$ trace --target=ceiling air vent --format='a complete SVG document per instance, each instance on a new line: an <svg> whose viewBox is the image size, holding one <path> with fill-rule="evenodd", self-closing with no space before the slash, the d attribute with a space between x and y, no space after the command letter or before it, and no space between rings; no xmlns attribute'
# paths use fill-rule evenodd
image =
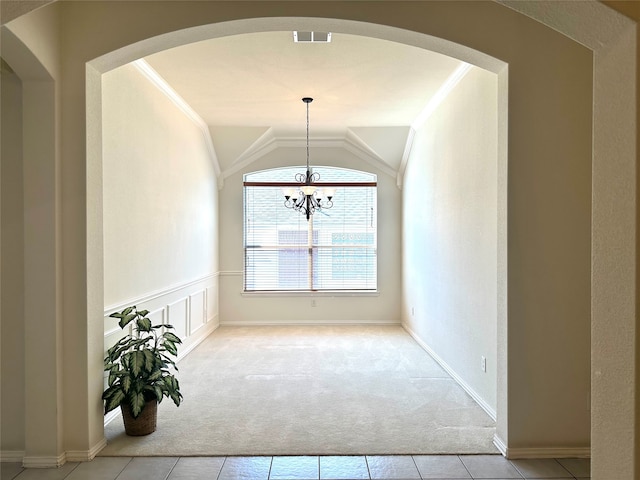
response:
<svg viewBox="0 0 640 480"><path fill-rule="evenodd" d="M331 42L331 32L299 31L294 31L293 33L294 43L327 43Z"/></svg>

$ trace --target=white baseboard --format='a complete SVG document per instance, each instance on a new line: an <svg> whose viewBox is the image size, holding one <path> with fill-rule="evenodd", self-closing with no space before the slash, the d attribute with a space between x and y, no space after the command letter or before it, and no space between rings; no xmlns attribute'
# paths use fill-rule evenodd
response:
<svg viewBox="0 0 640 480"><path fill-rule="evenodd" d="M22 463L25 455L25 451L0 450L0 463Z"/></svg>
<svg viewBox="0 0 640 480"><path fill-rule="evenodd" d="M422 348L448 373L475 401L495 422L497 417L495 409L488 405L484 399L469 385L440 357L428 346L404 321L401 325Z"/></svg>
<svg viewBox="0 0 640 480"><path fill-rule="evenodd" d="M506 457L508 449L506 445L502 439L496 434L494 434L493 441L494 444L498 449L502 455Z"/></svg>
<svg viewBox="0 0 640 480"><path fill-rule="evenodd" d="M58 456L24 456L22 461L23 467L28 468L56 468L62 466L67 461L66 452Z"/></svg>
<svg viewBox="0 0 640 480"><path fill-rule="evenodd" d="M107 444L106 438L104 438L89 450L71 450L66 452L66 461L75 462L86 462L92 460Z"/></svg>
<svg viewBox="0 0 640 480"><path fill-rule="evenodd" d="M112 410L105 415L104 418L104 426L107 426L110 422L119 417L120 413L119 414L120 410L116 408L117 409Z"/></svg>
<svg viewBox="0 0 640 480"><path fill-rule="evenodd" d="M330 326L343 325L347 326L352 325L386 325L401 326L400 321L390 320L380 320L376 321L368 320L337 320L291 320L269 321L236 321L226 322L222 321L220 325L225 327L232 326L246 327L247 326L303 326L307 325L320 326Z"/></svg>
<svg viewBox="0 0 640 480"><path fill-rule="evenodd" d="M89 450L75 451L68 451L58 456L26 456L25 451L0 451L0 462L5 463L19 463L26 468L56 468L61 466L67 462L84 462L92 460L107 444L106 438L104 438Z"/></svg>
<svg viewBox="0 0 640 480"><path fill-rule="evenodd" d="M504 456L509 459L532 459L555 458L590 458L591 454L591 447L542 447L520 448L511 448L507 447L504 441L496 434L493 439L493 442L502 454Z"/></svg>
<svg viewBox="0 0 640 480"><path fill-rule="evenodd" d="M192 343L188 344L185 348L180 350L176 363L178 363L184 358L199 345L212 333L218 328L220 327L220 323L208 322L202 328L198 329L198 336Z"/></svg>

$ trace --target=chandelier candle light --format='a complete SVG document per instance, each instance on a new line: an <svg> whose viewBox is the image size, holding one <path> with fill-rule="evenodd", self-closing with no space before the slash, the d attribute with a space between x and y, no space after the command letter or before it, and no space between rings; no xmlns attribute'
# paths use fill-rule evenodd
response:
<svg viewBox="0 0 640 480"><path fill-rule="evenodd" d="M317 210L324 209L330 209L333 205L332 199L335 193L335 188L327 187L323 189L319 189L317 183L320 179L320 175L311 171L309 164L309 104L314 100L310 97L301 98L306 105L306 174L300 173L296 174L295 179L299 184L297 187L287 187L283 189L285 199L284 206L304 214L308 220L313 213Z"/></svg>

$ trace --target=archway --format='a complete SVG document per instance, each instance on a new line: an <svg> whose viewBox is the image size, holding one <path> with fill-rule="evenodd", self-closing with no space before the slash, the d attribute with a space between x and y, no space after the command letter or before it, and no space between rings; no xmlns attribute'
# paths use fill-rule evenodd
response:
<svg viewBox="0 0 640 480"><path fill-rule="evenodd" d="M499 197L500 208L498 209L500 228L500 234L504 236L500 241L500 265L506 265L506 206L507 198L505 181L507 164L506 154L507 98L506 88L507 82L507 70L504 62L498 60L463 46L422 34L412 33L394 28L382 27L376 28L369 24L328 19L315 19L295 18L287 19L278 18L274 19L259 19L241 20L220 25L209 25L205 36L203 27L180 33L180 43L190 43L192 38L199 40L272 29L287 30L305 28L318 28L336 33L358 33L420 47L459 58L491 71L501 78L499 95L500 101L499 125L503 130L499 136L500 141L504 143L499 149L498 170L501 179ZM88 92L99 99L100 75L125 63L126 52L134 47L128 47L102 57L91 63L99 69L91 72L87 79ZM166 35L161 43L155 39L148 53L159 51L170 46L178 46L171 39L171 35ZM100 166L95 168L95 172L102 172L101 160L102 148L96 148L96 156L89 156L89 168L97 160ZM99 138L102 131L98 131L100 114L90 115L97 120L89 124L96 129L95 133L88 132L89 138ZM506 298L506 272L503 269L499 287L501 298ZM501 315L499 328L506 332L506 306L498 309ZM499 358L506 356L506 343L502 343L498 354ZM506 378L506 372L498 372L498 378ZM140 55L140 43L135 47L135 54ZM89 210L93 212L102 211L97 205ZM99 104L88 97L87 101L89 105ZM501 369L506 367L506 360L499 363ZM92 237L102 238L102 234L96 234ZM506 385L499 385L501 389Z"/></svg>
<svg viewBox="0 0 640 480"><path fill-rule="evenodd" d="M54 173L60 163L55 133L56 125L55 84L52 75L34 54L11 32L2 28L2 58L15 73L16 81L21 84L11 94L21 95L21 99L12 99L13 105L5 108L17 110L10 121L22 121L17 125L11 125L11 137L7 137L3 143L3 171L10 174L3 182L12 182L10 197L4 199L3 231L6 226L13 238L7 252L12 256L11 262L3 261L3 277L7 276L1 292L10 317L3 319L3 347L25 359L23 372L20 367L10 373L13 387L20 387L10 406L16 409L14 413L3 411L3 423L14 426L22 413L25 422L23 439L27 450L42 448L50 442L57 442L55 436L45 432L55 432L50 422L61 405L60 388L56 373L62 363L62 347L53 321L42 326L39 319L46 317L52 309L59 309L59 298L56 293L56 278L60 272L60 252L53 247L59 240L59 220L55 213L59 206L60 182ZM45 395L53 400L45 408L30 409ZM34 329L42 333L41 341L28 341ZM34 360L44 354L51 360L44 365ZM29 378L38 380L32 384L26 385ZM24 284L24 291L16 282L21 280ZM5 144L11 145L10 150L5 151ZM7 132L3 123L3 135ZM22 231L16 236L16 228ZM54 339L50 343L43 339ZM23 373L23 378L16 378Z"/></svg>

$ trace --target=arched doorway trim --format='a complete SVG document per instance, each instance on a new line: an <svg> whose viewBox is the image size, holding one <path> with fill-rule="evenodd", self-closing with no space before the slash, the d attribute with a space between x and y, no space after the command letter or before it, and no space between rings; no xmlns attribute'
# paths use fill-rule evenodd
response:
<svg viewBox="0 0 640 480"><path fill-rule="evenodd" d="M506 341L507 319L506 315L507 281L506 276L507 250L507 150L508 68L505 62L471 48L443 39L421 33L383 25L347 20L323 18L293 17L252 18L194 27L144 40L102 56L88 63L87 72L87 176L90 185L101 185L102 160L101 135L101 74L144 56L181 45L214 38L262 31L319 30L372 37L418 47L453 57L495 73L498 77L498 117L499 121L498 150L498 220L500 241L498 245L499 271L498 298L505 301L498 308L498 332L502 342L498 341L498 396L502 395L497 411L498 429L506 431L507 422L506 409L508 404L506 375L507 357ZM89 238L102 239L102 221L98 217L102 211L102 191L87 191L88 211L93 212L88 220ZM98 292L102 292L102 275L89 282L89 291L95 292L93 298L99 300ZM89 252L89 258L99 259L99 263L92 263L94 272L102 263L102 250L98 243L94 243L95 252ZM103 305L101 300L99 304L89 305L89 310L102 311ZM499 439L506 436L498 434Z"/></svg>

